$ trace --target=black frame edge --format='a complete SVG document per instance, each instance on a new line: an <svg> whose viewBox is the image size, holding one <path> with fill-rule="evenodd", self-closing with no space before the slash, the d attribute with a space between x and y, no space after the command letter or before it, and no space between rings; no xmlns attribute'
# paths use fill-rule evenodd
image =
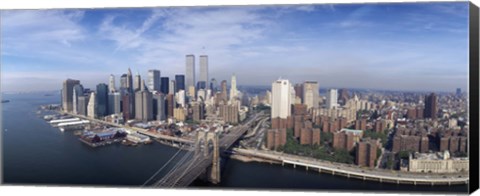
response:
<svg viewBox="0 0 480 196"><path fill-rule="evenodd" d="M469 76L469 92L470 116L469 151L470 176L469 177L469 193L471 194L479 188L479 146L478 141L480 140L479 135L479 84L480 86L479 78L479 8L471 2L469 4Z"/></svg>

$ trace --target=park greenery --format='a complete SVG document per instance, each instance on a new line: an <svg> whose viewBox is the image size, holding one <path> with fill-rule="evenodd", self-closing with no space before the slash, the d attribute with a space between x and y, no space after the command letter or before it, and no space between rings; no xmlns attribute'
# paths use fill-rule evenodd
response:
<svg viewBox="0 0 480 196"><path fill-rule="evenodd" d="M385 148L387 144L388 138L388 134L387 130L386 130L382 132L376 132L372 130L365 130L364 133L363 137L365 138L369 137L373 139L380 139L383 147Z"/></svg>
<svg viewBox="0 0 480 196"><path fill-rule="evenodd" d="M354 155L353 153L343 149L332 149L329 145L325 145L327 141L331 141L332 133L322 133L321 138L321 145L301 145L298 140L294 136L293 129L287 129L287 137L286 144L278 149L278 150L286 153L313 157L319 159L335 162L346 163L350 164L354 163Z"/></svg>

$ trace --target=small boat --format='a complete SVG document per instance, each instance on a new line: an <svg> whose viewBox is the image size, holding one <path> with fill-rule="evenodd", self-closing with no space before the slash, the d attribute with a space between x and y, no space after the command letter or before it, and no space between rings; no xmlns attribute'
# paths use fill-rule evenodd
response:
<svg viewBox="0 0 480 196"><path fill-rule="evenodd" d="M1 103L6 103L10 102L10 100L1 100Z"/></svg>

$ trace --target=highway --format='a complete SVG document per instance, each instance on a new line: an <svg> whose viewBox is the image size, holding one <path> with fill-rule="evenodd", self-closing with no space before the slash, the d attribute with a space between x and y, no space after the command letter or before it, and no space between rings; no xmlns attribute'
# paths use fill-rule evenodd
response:
<svg viewBox="0 0 480 196"><path fill-rule="evenodd" d="M429 184L427 185L464 184L469 182L469 173L439 174L413 173L407 172L366 168L359 167L355 165L330 162L312 158L271 151L261 150L252 150L235 148L231 150L236 154L239 154L276 161L282 163L282 165L289 164L295 166L302 166L308 169L316 169L319 171L327 171L328 173L366 180L403 184Z"/></svg>
<svg viewBox="0 0 480 196"><path fill-rule="evenodd" d="M195 154L190 157L185 157L186 159L177 164L178 166L169 171L164 177L150 186L156 187L185 187L189 185L205 171L213 162L213 152L208 152L207 156L203 156L203 151L199 154ZM263 114L263 112L256 114L252 116L245 122L233 128L227 133L219 136L219 149L220 153L227 149L237 141L243 135L247 132L253 122ZM195 146L195 148L201 148L201 146Z"/></svg>

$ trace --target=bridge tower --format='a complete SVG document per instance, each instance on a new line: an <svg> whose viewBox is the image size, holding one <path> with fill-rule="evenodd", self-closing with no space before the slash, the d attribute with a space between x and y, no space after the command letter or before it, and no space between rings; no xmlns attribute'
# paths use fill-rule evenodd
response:
<svg viewBox="0 0 480 196"><path fill-rule="evenodd" d="M208 181L214 184L218 184L221 179L220 161L219 140L219 135L215 132L198 131L195 143L195 156L203 156L208 157L211 153L213 157L212 162L212 166L208 167L206 172Z"/></svg>

